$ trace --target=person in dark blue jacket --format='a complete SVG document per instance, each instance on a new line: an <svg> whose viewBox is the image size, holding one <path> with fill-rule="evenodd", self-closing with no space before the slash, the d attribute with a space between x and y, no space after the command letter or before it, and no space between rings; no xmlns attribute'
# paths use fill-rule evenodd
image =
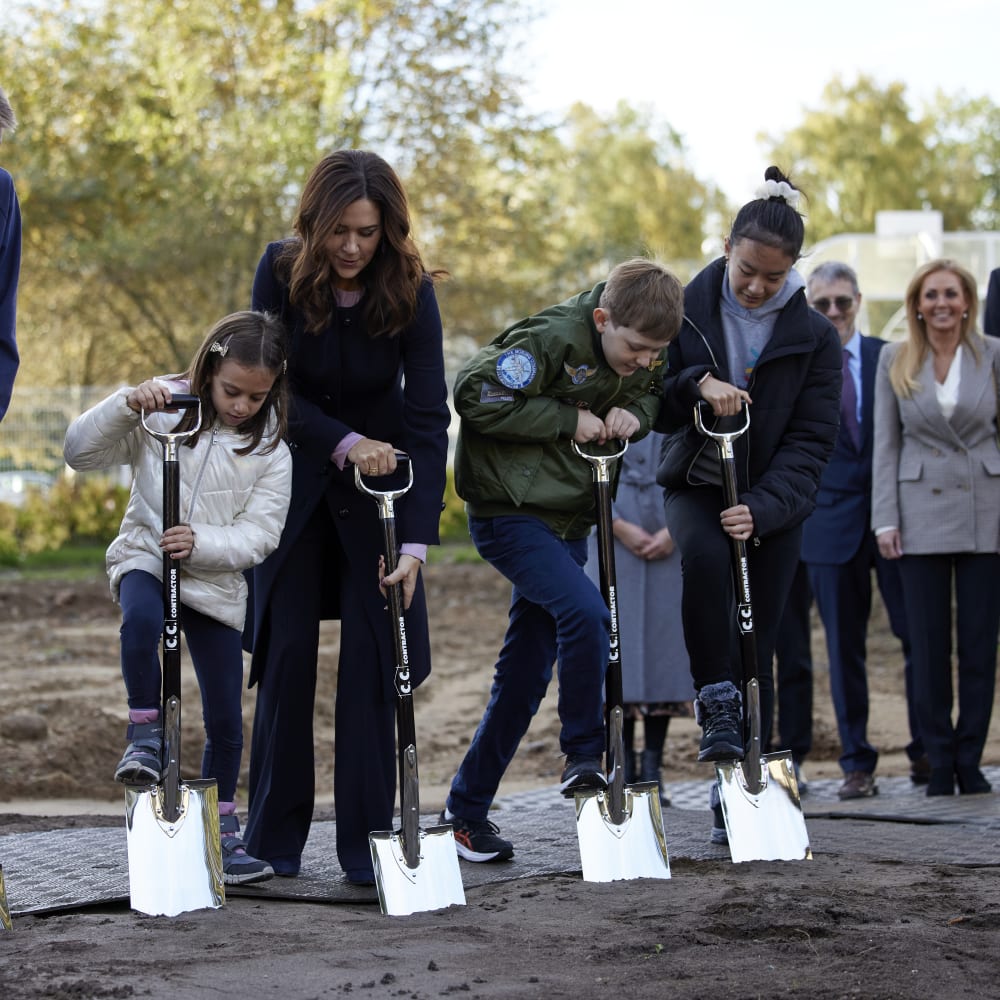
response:
<svg viewBox="0 0 1000 1000"><path fill-rule="evenodd" d="M21 220L19 203L11 175L0 167L0 421L8 409L19 364L19 356L16 341L16 305L21 253ZM0 87L0 142L5 131L13 131L16 127L16 118L4 91Z"/></svg>
<svg viewBox="0 0 1000 1000"><path fill-rule="evenodd" d="M731 562L731 538L747 542L758 662L762 722L762 745L766 746L773 712L772 660L776 630L799 559L802 523L812 510L818 482L837 436L842 375L839 341L834 327L806 304L803 277L794 268L804 241L803 219L795 208L800 194L776 167L769 167L757 198L740 209L725 244L725 254L698 273L685 289L685 318L679 337L670 345L662 408L656 428L666 433L657 480L665 489L668 525L682 556L682 619L697 699L696 710L703 732L698 759L709 762L743 757L741 678ZM717 446L698 432L693 422L693 406L704 399L716 418L734 417L748 404L751 428L736 443L739 504L725 508ZM723 842L726 830L717 808L712 840Z"/></svg>
<svg viewBox="0 0 1000 1000"><path fill-rule="evenodd" d="M445 481L450 413L444 368L442 326L431 275L411 238L406 193L391 166L372 152L342 149L324 158L313 170L302 193L291 239L268 245L256 271L252 308L279 314L288 328L289 428L292 468L291 505L278 549L252 573L253 598L244 640L253 646L250 683L258 686L249 772L248 851L269 861L277 875L296 876L310 828L314 802L313 721L320 619L341 619L335 718L335 798L337 857L350 882L374 882L368 832L391 828L396 783L394 645L379 576L382 535L375 502L355 489L354 466L368 476L384 476L396 470L396 449L410 455L415 485L394 506L400 549L397 570L382 583L402 586L409 663L415 687L431 670L428 625L420 568L428 545L437 544Z"/></svg>
<svg viewBox="0 0 1000 1000"><path fill-rule="evenodd" d="M914 783L925 781L929 770L919 735L912 695L912 673L907 625L898 565L880 556L870 525L872 477L874 387L879 355L886 341L862 334L855 324L862 299L855 271L843 262L826 261L809 273L807 293L811 305L834 323L840 338L844 358L841 426L829 464L821 477L815 510L803 525L802 561L808 565L809 579L826 633L831 694L841 743L840 763L845 777L838 794L841 799L864 798L878 793L874 775L879 754L868 738L869 702L866 663L866 640L871 609L873 568L893 632L902 644L911 742L907 748Z"/></svg>

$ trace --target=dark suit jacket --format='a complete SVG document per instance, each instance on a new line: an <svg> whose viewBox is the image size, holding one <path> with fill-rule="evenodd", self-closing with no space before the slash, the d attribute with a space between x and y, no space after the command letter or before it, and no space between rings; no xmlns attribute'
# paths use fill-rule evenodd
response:
<svg viewBox="0 0 1000 1000"><path fill-rule="evenodd" d="M861 344L861 449L856 447L844 427L840 427L832 455L821 476L814 511L804 523L803 532L802 557L803 562L839 565L849 562L857 552L870 528L872 476L874 390L878 356L886 342L875 337L862 337Z"/></svg>
<svg viewBox="0 0 1000 1000"><path fill-rule="evenodd" d="M990 273L984 308L982 325L985 334L1000 337L1000 268L996 268Z"/></svg>

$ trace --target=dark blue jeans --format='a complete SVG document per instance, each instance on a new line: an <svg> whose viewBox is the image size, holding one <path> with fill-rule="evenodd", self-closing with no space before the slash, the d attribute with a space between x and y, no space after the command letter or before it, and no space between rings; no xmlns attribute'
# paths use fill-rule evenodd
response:
<svg viewBox="0 0 1000 1000"><path fill-rule="evenodd" d="M243 745L242 704L243 663L240 632L181 604L182 627L201 692L203 717L206 733L201 772L202 778L214 778L218 785L219 801L234 801ZM136 569L123 577L120 588L120 602L122 610L121 641L121 663L130 709L161 708L162 680L159 652L164 620L163 586L155 576Z"/></svg>
<svg viewBox="0 0 1000 1000"><path fill-rule="evenodd" d="M567 754L602 757L605 741L603 713L605 675L609 652L609 613L601 593L582 570L587 556L587 539L563 540L539 519L527 516L507 516L492 518L470 518L470 533L479 553L513 583L508 629L496 664L490 699L469 749L451 785L448 808L460 818L484 821L503 775L540 704L552 677L554 661L558 661L559 687L560 747Z"/></svg>

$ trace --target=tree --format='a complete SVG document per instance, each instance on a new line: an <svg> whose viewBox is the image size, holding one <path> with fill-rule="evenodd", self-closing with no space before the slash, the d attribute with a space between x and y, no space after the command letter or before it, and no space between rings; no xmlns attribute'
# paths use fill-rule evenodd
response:
<svg viewBox="0 0 1000 1000"><path fill-rule="evenodd" d="M806 111L801 124L780 137L761 136L771 147L770 161L784 165L810 197L806 207L810 238L815 241L841 232L868 232L874 229L875 213L880 210L939 210L947 231L996 226L1000 204L996 158L1000 150L1000 112L985 99L972 101L940 94L926 108L914 111L907 102L905 85L897 81L881 87L870 77L862 75L851 85L836 77L824 90L821 107Z"/></svg>
<svg viewBox="0 0 1000 1000"><path fill-rule="evenodd" d="M5 67L17 86L19 116L25 125L6 159L16 173L25 216L26 272L21 308L26 377L36 382L105 382L183 368L202 332L218 315L247 305L254 265L266 241L287 233L304 176L322 154L338 146L366 144L383 151L411 179L410 192L417 214L430 199L435 168L460 139L493 133L520 110L501 65L511 4L495 0L472 0L459 6L440 0L321 0L306 7L291 0L100 0L94 5L23 6L23 22L0 35Z"/></svg>

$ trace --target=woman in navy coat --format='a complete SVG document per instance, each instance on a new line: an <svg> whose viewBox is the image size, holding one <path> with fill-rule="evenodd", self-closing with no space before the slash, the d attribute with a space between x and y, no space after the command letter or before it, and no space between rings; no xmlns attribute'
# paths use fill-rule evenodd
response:
<svg viewBox="0 0 1000 1000"><path fill-rule="evenodd" d="M253 603L246 630L253 654L249 684L258 686L250 759L248 851L271 862L277 875L297 875L314 805L313 717L320 619L340 618L341 627L335 720L334 775L338 861L350 881L367 884L374 880L368 832L391 828L395 797L394 646L378 573L382 536L376 503L354 487L354 465L368 477L393 473L398 449L411 457L415 485L394 507L400 548L397 570L384 582L402 585L411 673L418 684L430 671L426 608L419 570L429 544L436 544L445 480L449 415L440 318L432 281L410 236L406 194L387 162L369 151L341 150L326 157L313 169L301 197L292 239L269 244L258 266L253 287L253 308L278 313L288 326L291 401L288 438L293 460L291 504L278 550L253 572Z"/></svg>

